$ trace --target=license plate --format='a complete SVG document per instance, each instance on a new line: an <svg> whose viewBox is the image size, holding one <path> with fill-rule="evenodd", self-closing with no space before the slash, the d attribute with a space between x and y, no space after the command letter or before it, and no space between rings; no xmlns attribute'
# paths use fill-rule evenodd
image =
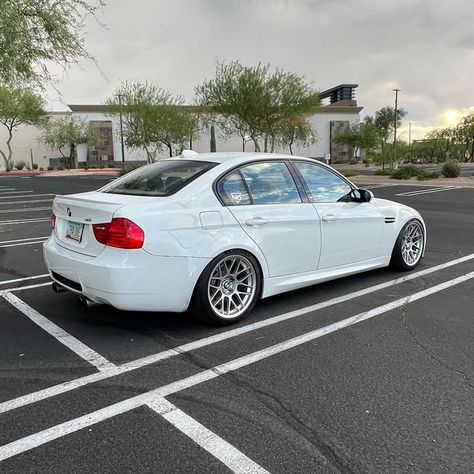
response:
<svg viewBox="0 0 474 474"><path fill-rule="evenodd" d="M69 221L68 220L66 237L75 241L80 242L82 238L82 236L84 224L71 221Z"/></svg>

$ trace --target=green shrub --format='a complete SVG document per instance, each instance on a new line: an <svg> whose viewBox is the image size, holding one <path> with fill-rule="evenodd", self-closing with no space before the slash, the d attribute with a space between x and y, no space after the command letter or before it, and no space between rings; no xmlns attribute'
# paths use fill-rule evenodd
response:
<svg viewBox="0 0 474 474"><path fill-rule="evenodd" d="M355 158L351 158L350 163L349 161L350 165L356 165L358 162L359 161Z"/></svg>
<svg viewBox="0 0 474 474"><path fill-rule="evenodd" d="M412 165L408 165L400 168L392 172L391 178L396 179L410 179L416 177L420 181L428 179L428 173L422 169L416 167Z"/></svg>
<svg viewBox="0 0 474 474"><path fill-rule="evenodd" d="M373 174L376 175L389 176L391 175L391 171L387 169L386 170L380 169L376 169Z"/></svg>
<svg viewBox="0 0 474 474"><path fill-rule="evenodd" d="M442 171L443 176L447 177L448 178L455 178L459 176L461 172L461 168L458 162L452 161L453 160L448 160L443 164Z"/></svg>
<svg viewBox="0 0 474 474"><path fill-rule="evenodd" d="M23 170L26 166L26 162L24 161L17 161L14 166L16 170Z"/></svg>
<svg viewBox="0 0 474 474"><path fill-rule="evenodd" d="M42 167L39 168L40 171L44 171L44 168Z"/></svg>
<svg viewBox="0 0 474 474"><path fill-rule="evenodd" d="M38 168L38 164L37 163L33 163L32 168L35 170L39 169Z"/></svg>
<svg viewBox="0 0 474 474"><path fill-rule="evenodd" d="M54 168L53 166L49 166L48 165L47 170L51 171L55 169Z"/></svg>
<svg viewBox="0 0 474 474"><path fill-rule="evenodd" d="M61 171L65 169L61 166L58 166L57 169L59 171Z"/></svg>
<svg viewBox="0 0 474 474"><path fill-rule="evenodd" d="M359 173L352 171L346 171L348 172L344 172L343 174L345 177L349 177L358 176L359 174Z"/></svg>

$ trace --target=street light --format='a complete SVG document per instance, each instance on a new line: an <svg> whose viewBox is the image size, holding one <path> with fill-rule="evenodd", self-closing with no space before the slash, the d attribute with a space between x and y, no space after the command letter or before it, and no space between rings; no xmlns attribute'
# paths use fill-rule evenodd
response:
<svg viewBox="0 0 474 474"><path fill-rule="evenodd" d="M393 161L395 161L395 169L398 169L398 164L396 150L397 133L398 111L398 93L402 91L401 90L397 88L393 89L395 93L395 100L394 121L394 144L393 151L392 164L391 168L393 169Z"/></svg>
<svg viewBox="0 0 474 474"><path fill-rule="evenodd" d="M123 95L119 93L117 94L119 102L119 107L120 127L121 148L122 162L122 168L124 168L124 147L123 132L123 128L122 107L122 99Z"/></svg>

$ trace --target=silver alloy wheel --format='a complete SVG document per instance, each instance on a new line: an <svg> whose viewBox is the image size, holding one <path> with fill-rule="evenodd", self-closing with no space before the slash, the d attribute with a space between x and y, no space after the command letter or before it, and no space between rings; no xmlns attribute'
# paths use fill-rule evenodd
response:
<svg viewBox="0 0 474 474"><path fill-rule="evenodd" d="M256 271L252 263L245 257L241 255L227 255L218 262L212 270L208 285L208 294L209 302L214 312L219 316L226 319L239 317L250 306L254 298L257 288L257 276Z"/></svg>
<svg viewBox="0 0 474 474"><path fill-rule="evenodd" d="M422 255L424 243L423 234L423 229L420 223L415 221L408 224L403 233L401 249L402 258L406 265L411 266L415 265L418 262Z"/></svg>

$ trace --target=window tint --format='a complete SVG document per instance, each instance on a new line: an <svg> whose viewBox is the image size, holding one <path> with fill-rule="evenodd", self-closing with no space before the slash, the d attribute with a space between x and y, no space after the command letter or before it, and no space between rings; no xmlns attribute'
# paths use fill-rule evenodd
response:
<svg viewBox="0 0 474 474"><path fill-rule="evenodd" d="M351 190L350 185L332 172L319 165L305 162L294 162L294 164L299 171L303 178L307 188L308 196L311 202L320 203L327 203L341 201Z"/></svg>
<svg viewBox="0 0 474 474"><path fill-rule="evenodd" d="M241 171L249 188L254 204L300 203L301 199L298 190L292 177L285 163L277 162L268 162L264 163L258 163L242 167Z"/></svg>
<svg viewBox="0 0 474 474"><path fill-rule="evenodd" d="M246 205L251 203L247 190L241 176L238 171L236 171L229 175L228 175L221 180L218 185L218 191L220 196L226 205L230 206L235 205Z"/></svg>
<svg viewBox="0 0 474 474"><path fill-rule="evenodd" d="M210 169L215 166L215 163L187 160L166 160L136 170L115 181L101 189L101 192L119 194L150 196L168 196L177 192L193 180Z"/></svg>

